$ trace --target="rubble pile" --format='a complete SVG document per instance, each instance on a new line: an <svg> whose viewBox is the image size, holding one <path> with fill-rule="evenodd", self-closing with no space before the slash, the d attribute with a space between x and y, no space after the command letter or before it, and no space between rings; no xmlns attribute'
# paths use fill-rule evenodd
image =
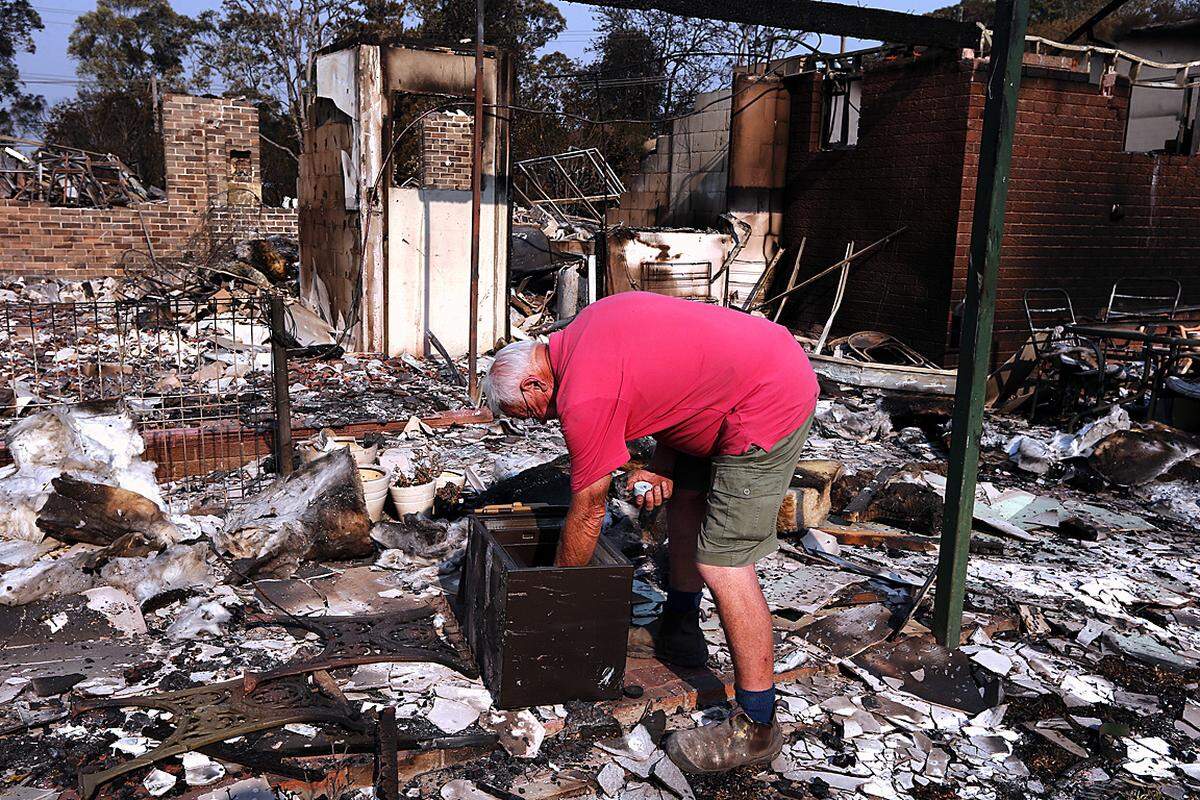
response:
<svg viewBox="0 0 1200 800"><path fill-rule="evenodd" d="M256 295L221 291L201 301L160 300L50 301L25 306L16 300L3 307L4 324L0 324L0 346L5 348L4 361L12 378L0 391L0 425L9 424L30 405L37 406L88 399L123 397L139 411L160 421L185 420L195 413L196 396L230 397L232 408L209 412L212 417L242 414L247 418L267 407L264 401L269 398L270 330L264 301ZM75 298L77 290L36 286L37 296ZM101 284L99 296L120 298L111 284ZM239 396L257 393L256 402L238 409Z"/></svg>
<svg viewBox="0 0 1200 800"><path fill-rule="evenodd" d="M462 406L466 394L461 387L445 379L445 367L433 361L422 361L406 354L392 358L366 354L347 354L334 360L295 358L289 360L290 393L294 426L308 428L337 428L358 423L404 421L413 416L424 417ZM455 368L465 374L464 359ZM480 365L491 363L483 356Z"/></svg>
<svg viewBox="0 0 1200 800"><path fill-rule="evenodd" d="M509 313L514 339L526 339L550 332L566 324L594 293L588 286L589 277L588 260L593 258L600 221L552 214L539 205L514 208L512 244L510 268L514 280L509 295Z"/></svg>
<svg viewBox="0 0 1200 800"><path fill-rule="evenodd" d="M664 596L662 520L639 515L620 487L610 500L604 530L636 566L626 700L498 710L463 647L454 610L470 509L489 503L559 503L569 494L562 436L554 424L501 421L434 427L429 420L460 412L462 390L437 362L355 355L293 364L295 426L334 427L384 413L403 421L352 441L325 432L302 442L296 470L234 508L167 509L128 412L117 409L39 411L23 415L7 436L16 463L0 474L0 489L12 507L0 531L0 619L8 632L0 649L0 785L57 791L82 785L104 795L168 797L241 790L284 795L302 781L344 781L337 796L371 792L371 758L388 740L445 752L439 767L406 759L395 797L489 798L586 796L662 800L713 797L1188 797L1199 790L1200 557L1186 503L1195 501L1190 438L1113 412L1075 430L1059 431L994 414L986 423L962 646L952 652L932 640L929 598L920 591L936 562L950 402L827 386L804 458L780 515L781 548L758 569L777 628L778 712L788 743L773 763L720 776L684 776L662 753L665 734L729 712L710 698L694 711L687 694L732 667L710 597L701 606L711 654L706 670L654 678L657 662L640 657ZM380 522L370 522L361 469L369 464L402 487L450 469L462 480L423 513L399 514L388 504ZM180 740L181 719L235 720L225 732L192 727ZM385 631L366 655L352 643ZM270 456L246 466L271 476Z"/></svg>
<svg viewBox="0 0 1200 800"><path fill-rule="evenodd" d="M78 149L40 144L31 152L25 153L11 146L0 146L0 198L24 201L44 202L52 206L107 208L164 198L161 188L144 186L134 171L113 154L101 154ZM9 137L0 137L0 143L29 144Z"/></svg>

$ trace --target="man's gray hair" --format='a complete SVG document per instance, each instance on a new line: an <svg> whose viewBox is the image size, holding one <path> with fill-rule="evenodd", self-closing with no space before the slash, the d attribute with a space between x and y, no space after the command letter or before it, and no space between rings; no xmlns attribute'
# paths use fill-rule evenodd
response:
<svg viewBox="0 0 1200 800"><path fill-rule="evenodd" d="M523 380L536 372L534 357L539 343L532 341L522 341L506 345L498 351L482 383L482 391L493 414L499 417L503 412L500 406L518 407L522 402L520 385Z"/></svg>

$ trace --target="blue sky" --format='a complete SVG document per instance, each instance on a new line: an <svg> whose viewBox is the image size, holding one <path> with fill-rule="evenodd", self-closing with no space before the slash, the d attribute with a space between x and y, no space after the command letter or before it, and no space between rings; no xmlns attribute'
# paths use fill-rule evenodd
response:
<svg viewBox="0 0 1200 800"><path fill-rule="evenodd" d="M17 58L24 79L35 81L26 87L43 95L52 102L74 95L76 86L70 82L75 76L75 62L66 54L67 39L79 14L94 8L94 0L34 0L35 7L42 17L46 29L36 35L37 51L33 54L22 54ZM572 57L583 55L595 28L591 6L577 3L557 2L567 22L567 29L546 49L559 50ZM922 13L947 4L947 0L876 0L869 5L879 8ZM204 10L217 8L221 0L174 0L173 5L178 11L192 15ZM848 47L866 46L871 43L850 41Z"/></svg>

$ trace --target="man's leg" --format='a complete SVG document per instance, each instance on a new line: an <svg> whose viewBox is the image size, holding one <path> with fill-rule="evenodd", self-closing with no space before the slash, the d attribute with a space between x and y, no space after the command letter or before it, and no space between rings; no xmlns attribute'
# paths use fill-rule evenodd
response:
<svg viewBox="0 0 1200 800"><path fill-rule="evenodd" d="M703 582L696 563L696 552L700 528L706 513L706 492L683 488L675 490L667 504L668 551L669 569L667 602L663 610L658 635L655 640L655 654L665 662L686 667L702 667L708 659L707 643L699 626L699 603Z"/></svg>
<svg viewBox="0 0 1200 800"><path fill-rule="evenodd" d="M736 699L740 710L722 723L674 733L664 746L675 765L688 772L714 772L773 759L783 747L782 731L774 717L774 663L772 619L753 565L778 547L775 529L780 502L790 481L808 429L807 422L767 451L752 447L745 455L715 457L707 509L697 546L698 572L713 594L734 662Z"/></svg>
<svg viewBox="0 0 1200 800"><path fill-rule="evenodd" d="M730 649L734 666L736 688L749 692L760 692L773 688L774 663L772 619L753 565L738 567L725 567L699 564L699 572L713 594Z"/></svg>
<svg viewBox="0 0 1200 800"><path fill-rule="evenodd" d="M717 566L700 563L697 568L714 596L734 663L735 689L739 711L726 720L717 724L676 732L666 741L665 750L672 761L686 772L698 773L723 771L748 764L771 761L781 750L785 741L778 723L774 718L774 687L773 628L770 612L762 592L753 564L734 567Z"/></svg>
<svg viewBox="0 0 1200 800"><path fill-rule="evenodd" d="M696 555L698 538L706 511L706 493L688 489L676 490L666 505L668 538L669 574L669 587L680 592L695 593L702 591L703 580L697 568Z"/></svg>

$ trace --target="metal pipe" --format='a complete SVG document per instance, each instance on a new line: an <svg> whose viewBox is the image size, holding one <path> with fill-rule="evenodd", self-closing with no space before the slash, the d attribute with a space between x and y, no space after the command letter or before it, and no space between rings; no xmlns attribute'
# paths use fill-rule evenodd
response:
<svg viewBox="0 0 1200 800"><path fill-rule="evenodd" d="M283 296L276 294L271 294L269 304L269 314L271 337L273 384L273 397L275 420L274 452L277 472L283 475L289 475L293 469L293 448L289 386L288 356L284 338L286 313Z"/></svg>
<svg viewBox="0 0 1200 800"><path fill-rule="evenodd" d="M482 169L482 140L484 123L483 100L483 66L484 0L476 0L475 74L474 85L474 116L472 128L472 188L470 262L468 372L468 392L472 402L479 402L479 386L477 373L479 296Z"/></svg>

